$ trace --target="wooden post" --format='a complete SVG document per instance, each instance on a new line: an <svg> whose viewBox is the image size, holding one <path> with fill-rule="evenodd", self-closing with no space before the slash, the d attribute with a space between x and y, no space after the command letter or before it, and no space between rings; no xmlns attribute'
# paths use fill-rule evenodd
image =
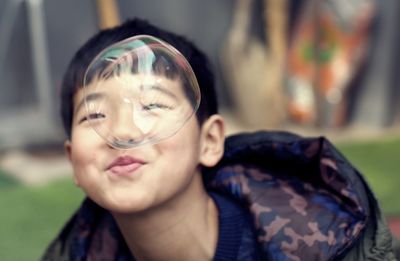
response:
<svg viewBox="0 0 400 261"><path fill-rule="evenodd" d="M117 4L115 0L96 0L97 10L98 15L99 19L99 25L100 29L104 29L109 28L116 26L120 23L120 19Z"/></svg>

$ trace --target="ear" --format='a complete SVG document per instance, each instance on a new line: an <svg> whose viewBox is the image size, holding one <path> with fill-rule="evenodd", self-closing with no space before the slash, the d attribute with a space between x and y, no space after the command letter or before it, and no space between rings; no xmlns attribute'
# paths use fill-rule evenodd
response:
<svg viewBox="0 0 400 261"><path fill-rule="evenodd" d="M203 124L201 128L201 141L200 162L203 166L210 167L215 166L223 156L224 150L225 132L224 134L225 128L223 119L220 115L216 114L208 118Z"/></svg>
<svg viewBox="0 0 400 261"><path fill-rule="evenodd" d="M69 162L73 168L74 164L72 158L72 149L71 142L70 140L66 140L64 143L64 150ZM73 177L75 185L79 187L80 187L79 183L76 177L75 172L73 176Z"/></svg>

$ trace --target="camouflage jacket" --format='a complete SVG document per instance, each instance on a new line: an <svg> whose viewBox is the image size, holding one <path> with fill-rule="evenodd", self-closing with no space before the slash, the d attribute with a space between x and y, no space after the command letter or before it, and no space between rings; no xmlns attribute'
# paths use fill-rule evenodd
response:
<svg viewBox="0 0 400 261"><path fill-rule="evenodd" d="M375 198L362 176L325 138L302 138L292 134L281 132L260 132L251 134L242 134L229 137L226 142L224 157L216 167L204 169L204 181L208 190L218 192L232 198L249 210L252 215L258 243L259 260L291 260L295 261L330 260L395 260L392 238ZM106 261L117 260L133 260L110 214L91 201L87 199L45 253L43 260L102 260Z"/></svg>

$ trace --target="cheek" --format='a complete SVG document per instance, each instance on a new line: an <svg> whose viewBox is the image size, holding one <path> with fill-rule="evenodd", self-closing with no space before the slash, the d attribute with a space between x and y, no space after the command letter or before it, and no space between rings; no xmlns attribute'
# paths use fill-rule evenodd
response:
<svg viewBox="0 0 400 261"><path fill-rule="evenodd" d="M89 152L85 153L81 153L81 151L77 152L75 150L75 154L74 152L71 159L74 168L78 173L88 168L92 165L94 160L95 160L95 156Z"/></svg>
<svg viewBox="0 0 400 261"><path fill-rule="evenodd" d="M80 187L85 187L85 183L86 185L90 180L90 174L94 171L91 171L92 165L94 158L89 155L85 155L81 156L79 155L81 154L77 153L71 158L72 161L74 176L75 183Z"/></svg>
<svg viewBox="0 0 400 261"><path fill-rule="evenodd" d="M89 139L81 139L77 140L73 138L72 142L71 153L71 162L73 166L74 174L76 183L80 186L84 185L90 179L96 168L95 169L96 164L96 160L99 158L96 154L97 149L93 145Z"/></svg>
<svg viewBox="0 0 400 261"><path fill-rule="evenodd" d="M197 166L199 164L200 138L197 131L192 128L187 129L183 128L174 136L159 145L159 149L160 153L164 155L168 165L174 168L190 168L190 170L194 170Z"/></svg>

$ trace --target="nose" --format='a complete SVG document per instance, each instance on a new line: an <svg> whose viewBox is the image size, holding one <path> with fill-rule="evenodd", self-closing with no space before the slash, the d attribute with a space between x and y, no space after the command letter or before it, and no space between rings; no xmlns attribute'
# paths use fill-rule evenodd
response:
<svg viewBox="0 0 400 261"><path fill-rule="evenodd" d="M111 123L112 137L113 135L111 146L115 148L122 149L130 148L135 146L143 141L143 132L134 121L133 114L133 110L132 106L120 106L114 114L115 115Z"/></svg>

